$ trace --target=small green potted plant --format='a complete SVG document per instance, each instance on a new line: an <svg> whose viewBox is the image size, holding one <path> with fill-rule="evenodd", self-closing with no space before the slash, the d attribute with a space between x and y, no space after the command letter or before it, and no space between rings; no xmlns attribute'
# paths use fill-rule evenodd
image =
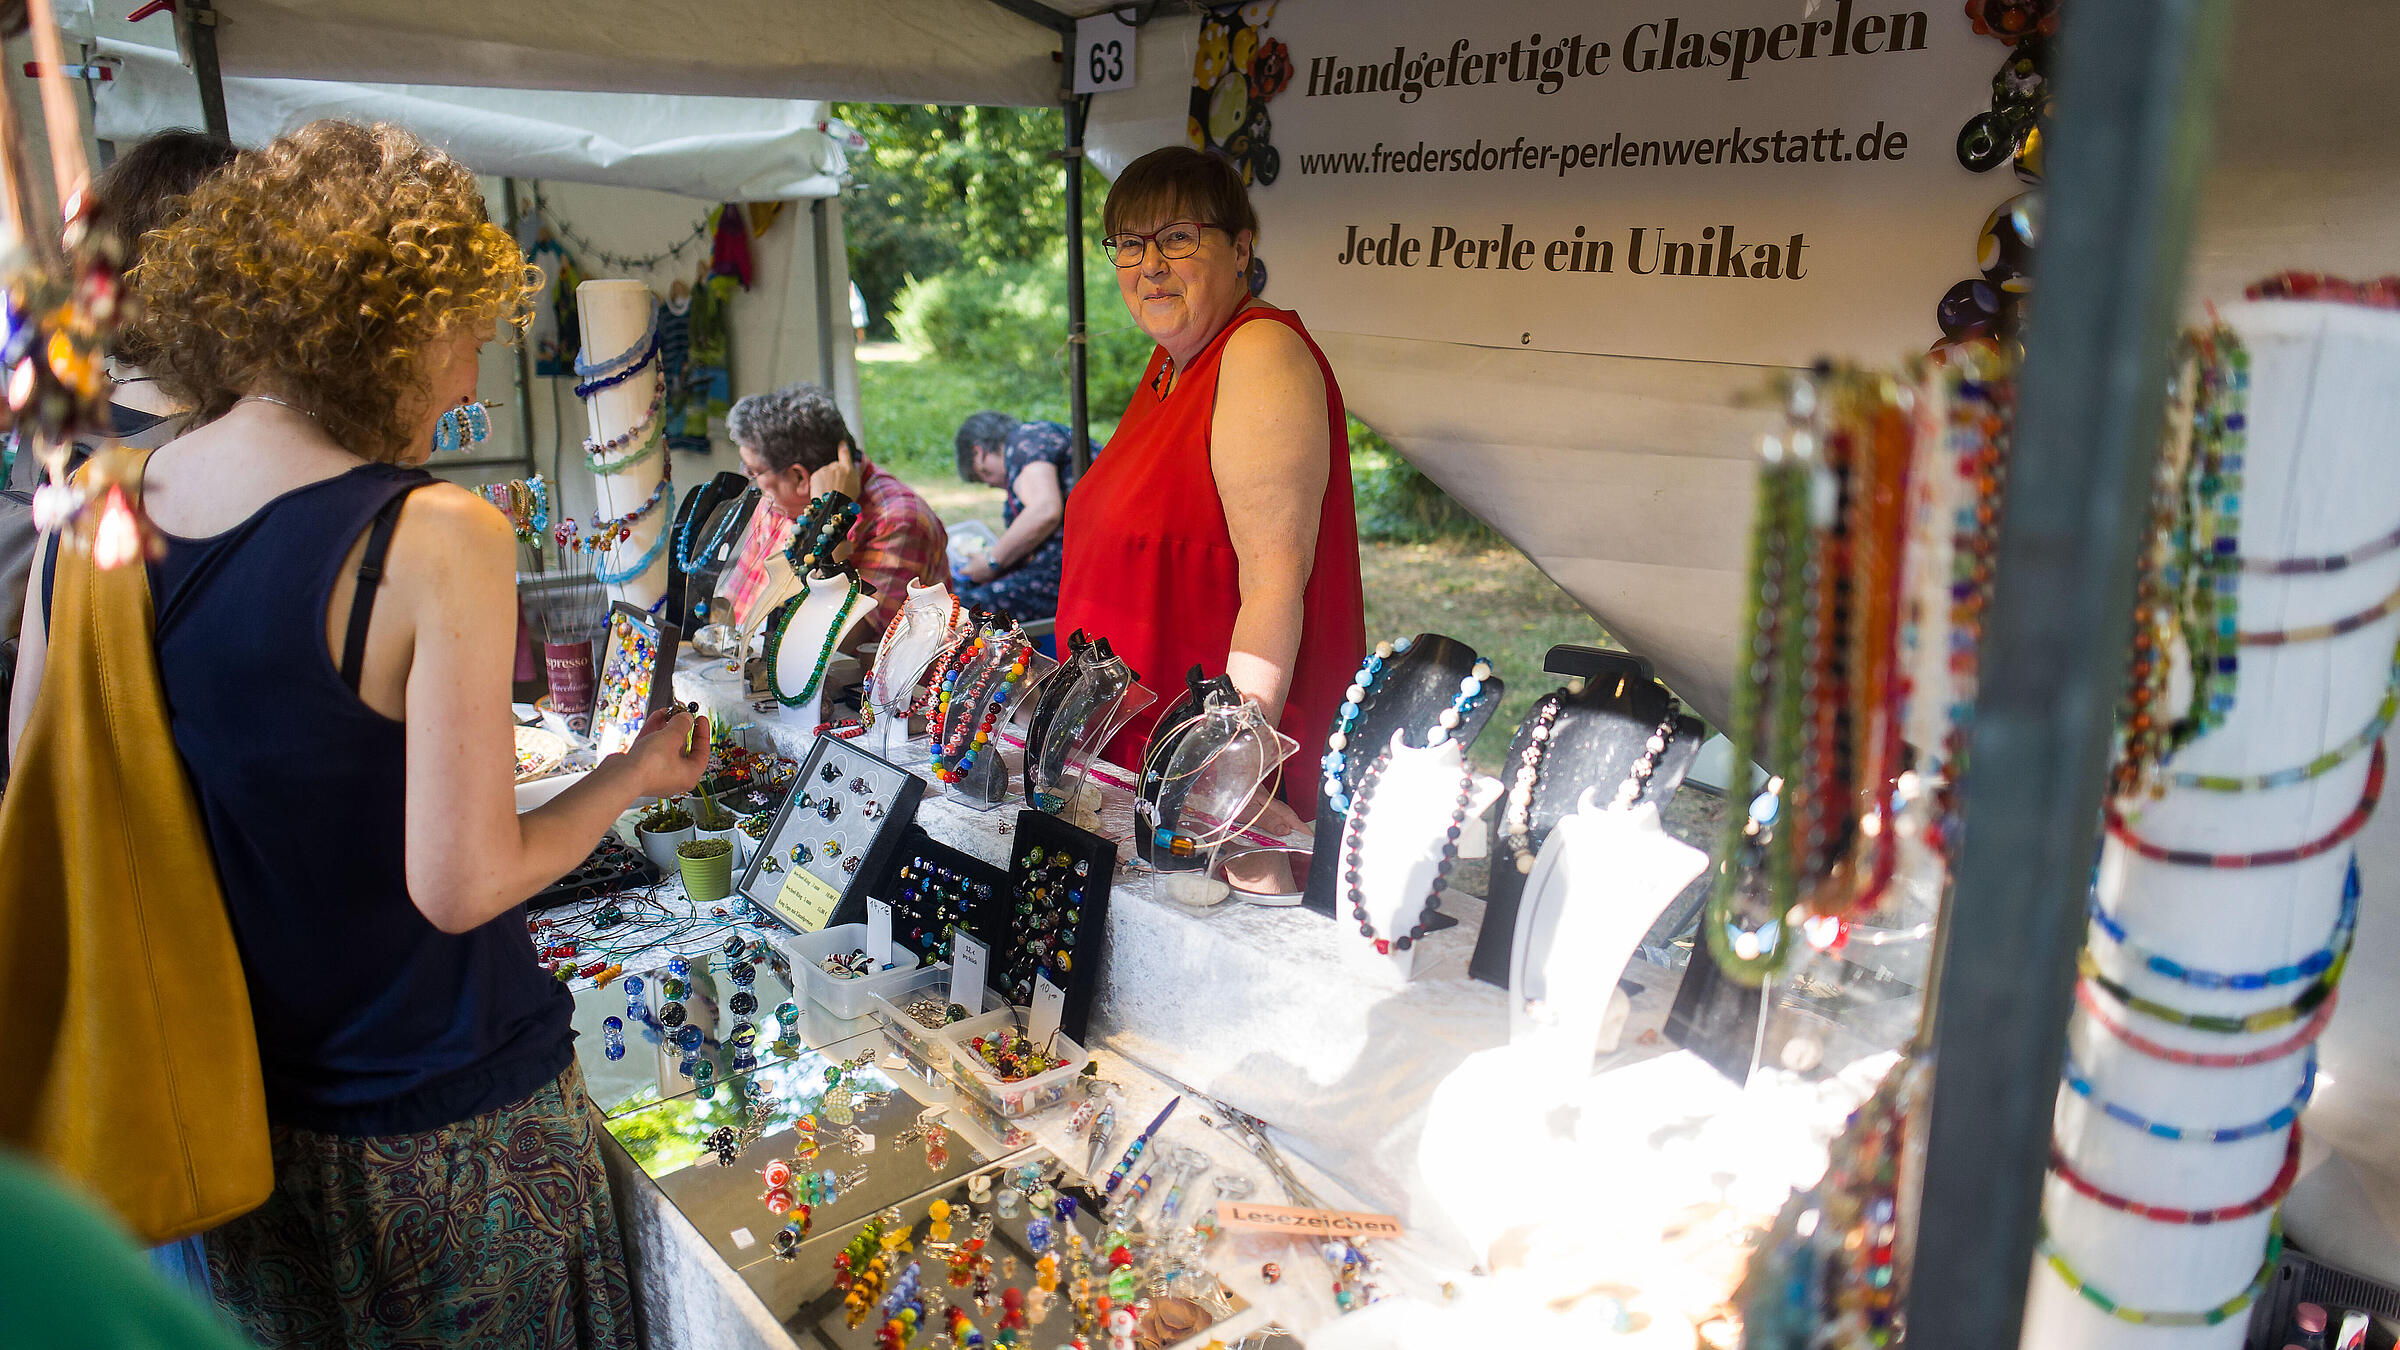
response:
<svg viewBox="0 0 2400 1350"><path fill-rule="evenodd" d="M694 823L690 812L676 800L662 799L647 810L637 822L636 832L642 852L663 872L671 870L677 865L677 846L694 838Z"/></svg>
<svg viewBox="0 0 2400 1350"><path fill-rule="evenodd" d="M695 903L707 904L724 898L732 892L732 874L735 846L728 838L693 838L676 846L678 863L687 897Z"/></svg>
<svg viewBox="0 0 2400 1350"><path fill-rule="evenodd" d="M721 839L733 846L736 866L747 860L747 839L739 832L737 816L716 801L712 794L704 789L694 793L687 799L693 819L695 839Z"/></svg>

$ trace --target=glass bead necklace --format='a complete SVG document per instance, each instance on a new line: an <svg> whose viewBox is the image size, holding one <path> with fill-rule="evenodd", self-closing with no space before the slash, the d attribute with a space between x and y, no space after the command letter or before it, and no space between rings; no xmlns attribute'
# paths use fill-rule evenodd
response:
<svg viewBox="0 0 2400 1350"><path fill-rule="evenodd" d="M2301 1154L2301 1129L2298 1121L2293 1122L2283 1165L2266 1190L2250 1201L2206 1209L2191 1209L2145 1203L2106 1190L2076 1170L2060 1151L2052 1149L2049 1172L2072 1190L2102 1205L2153 1222L2176 1225L2204 1225L2235 1221L2256 1216L2282 1202L2296 1182Z"/></svg>
<svg viewBox="0 0 2400 1350"><path fill-rule="evenodd" d="M1413 648L1414 638L1403 637L1379 643L1364 660L1347 689L1321 763L1324 773L1324 796L1327 803L1337 814L1348 815L1350 798L1346 788L1347 748L1351 737L1357 733L1367 705L1388 663Z"/></svg>
<svg viewBox="0 0 2400 1350"><path fill-rule="evenodd" d="M1380 955L1396 950L1406 951L1425 936L1427 920L1439 911L1440 896L1456 863L1463 826L1473 791L1474 773L1461 750L1462 778L1428 893L1415 921L1406 932L1390 938L1379 936L1367 911L1362 886L1363 841L1371 798L1392 757L1388 749L1370 765L1361 780L1345 834L1344 877L1353 918L1358 922L1361 935L1372 942Z"/></svg>
<svg viewBox="0 0 2400 1350"><path fill-rule="evenodd" d="M2241 646L2282 646L2331 639L2357 630L2400 611L2400 588L2371 607L2331 621L2281 630L2245 630L2237 635Z"/></svg>
<svg viewBox="0 0 2400 1350"><path fill-rule="evenodd" d="M556 532L556 542L563 551L599 554L608 551L630 536L635 525L661 506L672 494L671 475L664 475L641 504L623 516L612 518L595 516L587 534L579 523L570 518L561 522Z"/></svg>
<svg viewBox="0 0 2400 1350"><path fill-rule="evenodd" d="M637 366L648 361L655 352L654 343L657 337L660 324L661 307L654 303L644 333L624 350L613 356L590 362L584 361L579 353L573 364L574 373L581 379L592 379L620 373L629 366Z"/></svg>
<svg viewBox="0 0 2400 1350"><path fill-rule="evenodd" d="M690 546L691 531L701 512L696 510L686 518L678 532L675 561L678 570L688 575L698 570L702 564L713 557L732 534L734 526L742 517L737 500L724 504L720 511L721 519L704 546L695 555Z"/></svg>
<svg viewBox="0 0 2400 1350"><path fill-rule="evenodd" d="M2099 1096L2087 1073L2074 1062L2071 1053L2063 1063L2062 1083L2110 1119L2155 1138L2172 1141L2220 1144L2239 1142L2269 1134L2295 1122L2312 1097L2318 1075L2318 1058L2312 1047L2304 1067L2303 1080L2292 1099L2269 1116L2244 1125L2218 1128L2178 1126L2156 1122L2118 1103Z"/></svg>
<svg viewBox="0 0 2400 1350"><path fill-rule="evenodd" d="M777 701L785 706L799 706L816 694L847 620L864 592L864 585L855 577L845 577L845 593L825 634L824 640L806 683L797 692L788 692L783 688L778 654L794 617L802 610L811 594L810 582L804 577L798 594L779 609L769 633L765 654L768 665L770 685Z"/></svg>
<svg viewBox="0 0 2400 1350"><path fill-rule="evenodd" d="M586 399L628 380L650 366L659 354L660 337L654 317L653 324L646 339L637 345L638 356L628 365L614 373L600 376L578 383L573 390L577 399ZM611 362L624 360L620 357L611 358Z"/></svg>
<svg viewBox="0 0 2400 1350"><path fill-rule="evenodd" d="M2270 1062L2295 1053L2313 1043L2330 1020L2338 1004L2338 991L2327 996L2296 1034L2282 1042L2260 1050L2236 1054L2187 1051L2164 1045L2141 1036L2104 1006L2096 989L2087 981L2077 981L2076 998L2085 1014L2125 1045L2157 1060L2196 1067L2235 1068Z"/></svg>
<svg viewBox="0 0 2400 1350"><path fill-rule="evenodd" d="M2361 894L2359 870L2354 856L2346 875L2341 908L2328 944L2294 962L2261 971L2226 973L2196 970L2134 942L2123 925L2110 916L2101 905L2095 889L2087 904L2094 924L2127 955L2137 958L2155 975L2199 988L2251 991L2274 987L2323 974L2347 945L2356 925Z"/></svg>
<svg viewBox="0 0 2400 1350"><path fill-rule="evenodd" d="M2229 1034L2242 1034L2270 1030L2297 1022L2329 998L2337 986L2349 953L2347 945L2330 967L2289 1003L2242 1016L2191 1013L2136 995L2129 987L2102 974L2088 948L2078 955L2079 971L2086 981L2129 1009L2159 1021L2201 1031Z"/></svg>
<svg viewBox="0 0 2400 1350"><path fill-rule="evenodd" d="M2273 559L2244 557L2240 563L2241 570L2248 574L2286 576L2327 574L2343 571L2357 564L2383 556L2400 547L2400 527L2347 551L2326 556Z"/></svg>
<svg viewBox="0 0 2400 1350"><path fill-rule="evenodd" d="M2199 850L2166 848L2141 839L2112 804L2105 817L2110 835L2141 856L2165 863L2220 869L2238 869L2281 865L2321 855L2349 840L2362 829L2378 803L2385 782L2386 754L2382 741L2375 742L2368 775L2360 802L2331 832L2316 839L2291 847L2240 854L2222 854Z"/></svg>
<svg viewBox="0 0 2400 1350"><path fill-rule="evenodd" d="M2250 1284L2241 1292L2215 1307L2195 1312L2137 1310L2126 1308L2092 1285L2066 1261L2051 1240L2046 1224L2041 1232L2036 1249L2050 1269L2075 1293L2114 1319L2138 1325L2174 1327L2216 1326L2245 1311L2264 1292L2281 1258L2284 1242L2279 1215L2271 1228L2265 1259Z"/></svg>
<svg viewBox="0 0 2400 1350"><path fill-rule="evenodd" d="M605 476L619 473L647 459L663 446L664 423L661 417L666 393L666 382L662 379L654 390L651 401L641 419L625 431L605 441L589 437L583 441L583 449L588 465L595 474ZM620 451L628 451L616 459L607 458Z"/></svg>
<svg viewBox="0 0 2400 1350"><path fill-rule="evenodd" d="M2169 782L2178 787L2220 792L2261 791L2293 785L2319 777L2378 743L2400 713L2400 650L2396 648L2383 700L2368 723L2355 736L2300 765L2256 775L2227 775L2177 771L2169 775Z"/></svg>

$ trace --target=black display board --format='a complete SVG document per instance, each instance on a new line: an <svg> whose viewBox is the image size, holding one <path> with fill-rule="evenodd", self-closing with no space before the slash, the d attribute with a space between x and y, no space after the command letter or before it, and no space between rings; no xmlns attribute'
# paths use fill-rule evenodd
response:
<svg viewBox="0 0 2400 1350"><path fill-rule="evenodd" d="M934 840L913 821L903 832L882 873L845 902L834 923L863 922L867 897L884 899L893 907L892 939L916 955L921 965L949 960L948 927L955 922L990 947L1005 935L1004 921L1010 900L1008 871Z"/></svg>
<svg viewBox="0 0 2400 1350"><path fill-rule="evenodd" d="M797 931L810 933L839 922L856 922L871 881L886 874L903 830L912 822L926 784L916 776L841 739L821 734L814 742L735 889ZM828 916L822 923L808 924L798 914L820 910Z"/></svg>
<svg viewBox="0 0 2400 1350"><path fill-rule="evenodd" d="M1436 633L1416 636L1408 651L1392 655L1362 704L1362 717L1344 749L1346 783L1355 787L1367 766L1388 746L1394 730L1404 730L1409 745L1423 745L1442 712L1452 705L1462 680L1470 675L1480 655L1464 644ZM1313 855L1325 859L1339 858L1346 817L1334 811L1324 794L1320 768ZM1506 690L1497 676L1485 679L1483 696L1464 714L1452 737L1469 746L1490 719ZM1329 916L1334 914L1339 868L1312 866L1303 898L1304 907ZM1312 744L1302 744L1294 759L1314 767L1327 752L1332 725Z"/></svg>
<svg viewBox="0 0 2400 1350"><path fill-rule="evenodd" d="M1576 810L1583 791L1595 787L1601 806L1611 802L1674 701L1664 686L1628 671L1587 684L1581 694L1565 694L1540 763L1529 815L1529 849L1536 855L1557 821ZM1506 835L1508 794L1518 783L1535 724L1531 714L1518 729L1499 771L1504 793L1490 820L1490 871L1483 922L1469 970L1472 977L1505 988L1525 875L1518 870ZM1669 744L1640 799L1663 807L1676 793L1705 740L1705 728L1697 718L1679 716Z"/></svg>
<svg viewBox="0 0 2400 1350"><path fill-rule="evenodd" d="M1107 911L1117 859L1116 844L1041 811L1029 809L1019 812L1011 847L1005 927L986 939L992 944L989 985L1019 1006L1030 1006L1035 974L1046 974L1065 994L1061 1027L1077 1043L1085 1040L1105 942ZM1029 944L1055 921L1062 946L1044 950ZM1047 900L1035 893L1046 888Z"/></svg>

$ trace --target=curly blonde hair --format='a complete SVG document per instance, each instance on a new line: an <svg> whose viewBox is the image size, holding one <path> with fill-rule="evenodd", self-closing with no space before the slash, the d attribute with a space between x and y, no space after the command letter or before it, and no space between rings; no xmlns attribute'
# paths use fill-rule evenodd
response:
<svg viewBox="0 0 2400 1350"><path fill-rule="evenodd" d="M470 170L399 127L323 120L241 155L190 195L180 219L150 236L131 277L140 305L140 334L158 353L150 369L168 393L184 399L196 424L222 416L244 392L271 391L312 415L336 442L366 458L393 463L409 456L432 394L423 365L432 343L502 323L521 333L543 282L510 235L492 222Z"/></svg>

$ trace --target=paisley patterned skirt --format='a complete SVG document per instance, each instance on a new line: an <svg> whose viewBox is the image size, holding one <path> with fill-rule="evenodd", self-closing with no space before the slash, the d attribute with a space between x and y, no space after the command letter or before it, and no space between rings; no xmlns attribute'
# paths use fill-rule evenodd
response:
<svg viewBox="0 0 2400 1350"><path fill-rule="evenodd" d="M559 1078L521 1101L447 1127L418 1133L357 1137L274 1127L275 1188L265 1207L206 1235L209 1275L216 1300L261 1347L479 1348L632 1350L637 1341L625 1258L580 1068L571 1065Z"/></svg>

